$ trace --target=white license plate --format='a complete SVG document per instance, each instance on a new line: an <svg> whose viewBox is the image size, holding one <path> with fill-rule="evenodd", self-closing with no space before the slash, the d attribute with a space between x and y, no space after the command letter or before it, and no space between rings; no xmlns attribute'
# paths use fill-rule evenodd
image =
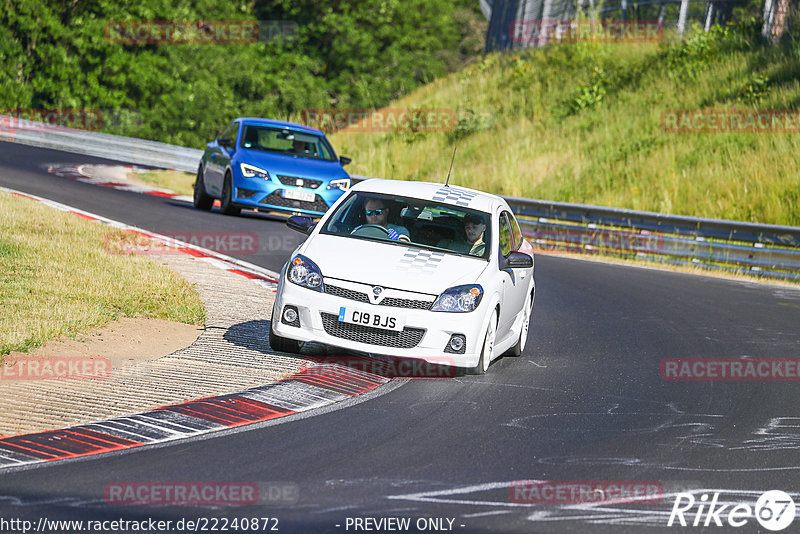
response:
<svg viewBox="0 0 800 534"><path fill-rule="evenodd" d="M283 192L283 197L285 198L302 201L309 202L313 202L315 199L315 193L313 192L294 189L284 189Z"/></svg>
<svg viewBox="0 0 800 534"><path fill-rule="evenodd" d="M340 307L339 311L338 320L341 322L397 331L402 331L405 325L403 317L398 315L381 313L348 307Z"/></svg>

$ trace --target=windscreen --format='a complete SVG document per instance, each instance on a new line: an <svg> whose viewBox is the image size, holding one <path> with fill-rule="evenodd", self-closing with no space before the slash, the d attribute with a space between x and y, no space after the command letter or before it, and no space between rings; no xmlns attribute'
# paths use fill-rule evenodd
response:
<svg viewBox="0 0 800 534"><path fill-rule="evenodd" d="M326 221L321 233L353 238L381 241L486 259L489 257L490 229L490 214L439 202L362 192L351 192Z"/></svg>
<svg viewBox="0 0 800 534"><path fill-rule="evenodd" d="M336 161L336 155L324 137L312 134L286 129L279 129L256 125L245 125L240 146L247 149L274 152L293 156L330 161Z"/></svg>

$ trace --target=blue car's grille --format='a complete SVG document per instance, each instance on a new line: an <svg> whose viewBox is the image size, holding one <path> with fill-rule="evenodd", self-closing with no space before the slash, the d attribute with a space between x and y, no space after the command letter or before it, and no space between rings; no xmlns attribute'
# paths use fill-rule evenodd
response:
<svg viewBox="0 0 800 534"><path fill-rule="evenodd" d="M280 175L277 175L277 177L282 184L287 185L306 188L313 189L317 189L323 182L321 181L304 178Z"/></svg>
<svg viewBox="0 0 800 534"><path fill-rule="evenodd" d="M329 206L325 203L321 196L317 194L313 202L308 202L284 198L281 193L281 190L278 190L260 200L259 204L265 204L289 208L294 208L322 212L326 212Z"/></svg>

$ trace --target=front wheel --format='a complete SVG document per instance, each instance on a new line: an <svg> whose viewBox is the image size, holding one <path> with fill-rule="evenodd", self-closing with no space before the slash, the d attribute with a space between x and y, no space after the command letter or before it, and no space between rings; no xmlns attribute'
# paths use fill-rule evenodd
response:
<svg viewBox="0 0 800 534"><path fill-rule="evenodd" d="M203 177L203 169L201 165L197 170L196 180L194 184L193 195L193 204L195 208L207 211L211 209L214 199L206 194Z"/></svg>
<svg viewBox="0 0 800 534"><path fill-rule="evenodd" d="M488 324L483 346L479 360L477 365L473 368L468 369L468 374L479 375L485 374L492 360L494 353L494 345L496 333L497 317L497 312L494 310Z"/></svg>
<svg viewBox="0 0 800 534"><path fill-rule="evenodd" d="M276 351L294 354L300 353L302 346L302 342L282 337L274 333L270 326L269 335L269 343L272 349Z"/></svg>
<svg viewBox="0 0 800 534"><path fill-rule="evenodd" d="M524 314L519 338L517 342L508 352L509 356L519 357L524 350L526 343L529 331L530 317L532 309L532 296L530 295L526 298L526 303L522 313Z"/></svg>
<svg viewBox="0 0 800 534"><path fill-rule="evenodd" d="M242 209L233 206L232 199L232 183L231 175L227 174L224 182L221 203L221 213L228 215L238 215Z"/></svg>

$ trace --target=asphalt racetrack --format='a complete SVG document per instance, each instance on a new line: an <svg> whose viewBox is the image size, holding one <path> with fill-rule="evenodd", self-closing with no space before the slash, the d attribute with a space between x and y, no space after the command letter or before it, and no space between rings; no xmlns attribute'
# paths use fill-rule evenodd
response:
<svg viewBox="0 0 800 534"><path fill-rule="evenodd" d="M537 292L527 348L522 357L497 360L486 375L438 379L397 379L366 395L328 409L162 446L0 472L0 518L100 520L218 520L217 527L236 518L277 518L261 531L302 532L624 532L665 531L677 498L690 531L757 532L773 509L756 502L767 490L783 490L800 506L800 382L796 380L685 381L662 378L662 360L681 358L800 358L800 291L791 288L547 256L536 255ZM253 213L232 217L198 211L183 202L84 184L47 173L47 164L104 162L95 158L0 142L0 184L160 233L196 231L256 233L261 244L257 253L236 256L277 272L304 236L287 228L281 219ZM110 505L104 491L110 483L153 482L252 482L285 494L246 505ZM611 495L619 487L632 492L639 488L659 488L647 500ZM707 512L713 498L726 509L711 518ZM583 484L595 488L588 497L573 494ZM735 514L728 512L742 503L752 512ZM785 531L797 531L800 519Z"/></svg>

